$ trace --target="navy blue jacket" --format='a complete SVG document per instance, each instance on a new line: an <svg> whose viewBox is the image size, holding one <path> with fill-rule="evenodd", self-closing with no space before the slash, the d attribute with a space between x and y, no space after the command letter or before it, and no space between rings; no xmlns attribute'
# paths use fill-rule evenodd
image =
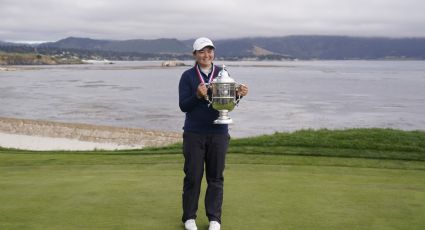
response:
<svg viewBox="0 0 425 230"><path fill-rule="evenodd" d="M197 86L201 83L196 70L196 65L190 69L186 70L182 75L179 84L179 106L181 110L186 113L186 116L183 131L204 134L224 134L228 133L228 124L216 124L212 123L219 117L219 112L208 105L208 102L203 98L199 99L197 96ZM215 72L209 74L214 74L214 78L217 76L221 68L215 65ZM206 76L201 70L201 75L203 76L204 82L208 82L210 76ZM211 99L211 93L209 89L209 94Z"/></svg>

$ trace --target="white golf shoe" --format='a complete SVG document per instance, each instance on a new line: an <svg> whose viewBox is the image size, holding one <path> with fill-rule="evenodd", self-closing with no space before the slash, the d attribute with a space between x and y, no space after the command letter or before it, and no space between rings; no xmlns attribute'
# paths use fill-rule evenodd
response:
<svg viewBox="0 0 425 230"><path fill-rule="evenodd" d="M210 221L209 228L209 230L220 230L221 225L220 224L219 222L215 221Z"/></svg>
<svg viewBox="0 0 425 230"><path fill-rule="evenodd" d="M186 221L185 220L184 226L185 224L185 229L188 230L197 230L197 228L196 223L194 219L190 219Z"/></svg>

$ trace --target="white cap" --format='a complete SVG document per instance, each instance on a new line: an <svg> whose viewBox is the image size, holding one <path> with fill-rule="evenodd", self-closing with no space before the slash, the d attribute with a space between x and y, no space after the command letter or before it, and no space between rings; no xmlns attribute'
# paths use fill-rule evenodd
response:
<svg viewBox="0 0 425 230"><path fill-rule="evenodd" d="M196 51L201 50L205 47L210 46L214 48L215 48L211 40L205 37L201 37L197 39L196 39L193 45L193 51Z"/></svg>

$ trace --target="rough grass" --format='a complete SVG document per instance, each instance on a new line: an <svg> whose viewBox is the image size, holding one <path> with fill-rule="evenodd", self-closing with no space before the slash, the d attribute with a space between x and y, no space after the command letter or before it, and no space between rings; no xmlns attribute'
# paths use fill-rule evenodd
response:
<svg viewBox="0 0 425 230"><path fill-rule="evenodd" d="M373 128L363 129L330 130L326 129L314 130L302 130L291 133L282 133L278 132L272 135L266 135L250 138L232 139L229 150L229 154L237 153L244 154L258 154L291 155L326 156L358 158L385 159L404 160L425 161L425 131L404 131L392 129L385 129ZM98 151L89 151L73 152L76 153L89 154L93 153L98 154L117 154L121 155L130 154L138 155L161 154L181 154L181 143L171 145L160 148L148 148L140 150ZM0 152L28 153L33 151L27 151L4 149L0 148ZM53 153L61 153L56 151Z"/></svg>

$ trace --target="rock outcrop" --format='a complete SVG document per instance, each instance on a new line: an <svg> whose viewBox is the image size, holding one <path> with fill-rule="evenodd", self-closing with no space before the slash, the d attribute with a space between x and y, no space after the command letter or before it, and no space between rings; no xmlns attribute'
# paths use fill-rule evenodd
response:
<svg viewBox="0 0 425 230"><path fill-rule="evenodd" d="M46 55L37 54L33 53L0 53L0 65L46 65L69 64L85 64L80 59L76 58L58 58Z"/></svg>
<svg viewBox="0 0 425 230"><path fill-rule="evenodd" d="M164 67L174 67L181 66L185 66L185 64L183 62L179 61L166 61L162 62L161 66Z"/></svg>

